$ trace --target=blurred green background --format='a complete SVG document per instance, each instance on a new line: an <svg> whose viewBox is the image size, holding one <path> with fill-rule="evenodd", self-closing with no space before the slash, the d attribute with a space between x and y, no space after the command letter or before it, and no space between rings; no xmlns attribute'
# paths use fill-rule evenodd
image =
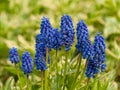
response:
<svg viewBox="0 0 120 90"><path fill-rule="evenodd" d="M8 54L9 48L10 48L14 46L18 48L21 57L21 53L25 50L23 49L29 50L32 54L33 58L34 57L35 49L35 35L39 33L41 18L44 16L48 17L53 27L57 27L59 28L61 16L64 14L67 14L71 16L73 20L74 24L75 28L77 23L81 19L85 20L85 21L88 26L89 31L90 35L90 38L93 42L95 36L97 32L102 32L102 34L105 38L107 46L107 51L106 49L107 55L107 66L106 73L113 75L113 80L112 78L111 82L114 82L114 78L118 84L120 81L120 70L116 67L120 65L119 60L120 62L120 0L0 0L0 86L8 79L11 74L10 68L12 64L8 61L9 53ZM113 73L114 69L116 71Z"/></svg>

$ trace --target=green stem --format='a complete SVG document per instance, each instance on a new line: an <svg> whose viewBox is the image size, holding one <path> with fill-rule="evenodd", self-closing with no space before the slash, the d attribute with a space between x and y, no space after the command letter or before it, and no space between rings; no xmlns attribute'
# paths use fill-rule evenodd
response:
<svg viewBox="0 0 120 90"><path fill-rule="evenodd" d="M45 90L49 90L47 89L48 87L48 79L47 81L48 77L48 69L46 69L45 72ZM48 48L46 48L46 65L48 68Z"/></svg>
<svg viewBox="0 0 120 90"><path fill-rule="evenodd" d="M89 88L89 84L90 78L88 78L86 88L85 90L88 90Z"/></svg>
<svg viewBox="0 0 120 90"><path fill-rule="evenodd" d="M55 56L56 62L56 71L57 83L57 90L58 90L58 62L57 53L58 53L56 49L56 58Z"/></svg>
<svg viewBox="0 0 120 90"><path fill-rule="evenodd" d="M81 64L82 59L82 55L81 53L78 57L78 64L77 71L75 75L75 79L74 79L70 89L73 90L74 90L74 87L76 84L77 77L79 76L79 71Z"/></svg>
<svg viewBox="0 0 120 90"><path fill-rule="evenodd" d="M41 71L41 77L42 85L41 83L42 90L44 90L44 85L43 87L44 83L44 74L43 76L44 73L45 72Z"/></svg>
<svg viewBox="0 0 120 90"><path fill-rule="evenodd" d="M97 89L100 90L100 83L98 79L98 82Z"/></svg>
<svg viewBox="0 0 120 90"><path fill-rule="evenodd" d="M84 72L85 73L88 62L88 60L87 58L84 69L83 70L82 75L81 75L79 83L81 83L82 80L84 76Z"/></svg>
<svg viewBox="0 0 120 90"><path fill-rule="evenodd" d="M64 90L66 81L66 75L67 77L66 73L67 75L67 70L68 58L68 53L66 51L66 54L65 59L66 57L65 63L64 76L63 80L64 82L63 90Z"/></svg>
<svg viewBox="0 0 120 90"><path fill-rule="evenodd" d="M22 87L20 77L19 72L17 66L17 64L15 64L16 72L20 83L19 84L20 90L22 90Z"/></svg>
<svg viewBox="0 0 120 90"><path fill-rule="evenodd" d="M26 79L27 83L27 90L30 90L29 81L29 75L26 76L27 81Z"/></svg>

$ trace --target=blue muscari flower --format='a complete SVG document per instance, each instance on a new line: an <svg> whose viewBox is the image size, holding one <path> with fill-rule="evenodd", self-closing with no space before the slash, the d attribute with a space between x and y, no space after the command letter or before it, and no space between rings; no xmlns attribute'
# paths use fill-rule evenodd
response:
<svg viewBox="0 0 120 90"><path fill-rule="evenodd" d="M46 44L46 40L44 35L42 34L37 34L36 37L36 49L37 47L37 46L39 43L43 43L45 45Z"/></svg>
<svg viewBox="0 0 120 90"><path fill-rule="evenodd" d="M52 29L52 27L48 18L44 17L43 16L41 24L40 27L41 25L40 29L40 33L43 34L48 34L50 29L51 31Z"/></svg>
<svg viewBox="0 0 120 90"><path fill-rule="evenodd" d="M83 59L87 59L91 58L92 59L94 55L94 49L92 44L90 40L89 39L84 42L83 40L82 45L82 55Z"/></svg>
<svg viewBox="0 0 120 90"><path fill-rule="evenodd" d="M29 52L25 51L24 52L22 55L22 69L25 75L26 74L28 77L29 75L33 70L33 63L32 58Z"/></svg>
<svg viewBox="0 0 120 90"><path fill-rule="evenodd" d="M52 44L51 46L52 40L51 42L53 35L53 29L50 23L48 18L44 17L42 19L41 25L40 32L45 38L46 43L46 47L50 49L52 48Z"/></svg>
<svg viewBox="0 0 120 90"><path fill-rule="evenodd" d="M74 28L73 24L72 19L71 17L67 15L63 15L61 19L61 26L60 24L61 32L60 30L61 36L61 45L65 46L67 52L68 50L69 52L71 45L72 47L72 45L74 41Z"/></svg>
<svg viewBox="0 0 120 90"><path fill-rule="evenodd" d="M41 34L37 34L36 37L36 44L39 44L40 43L42 39L41 38Z"/></svg>
<svg viewBox="0 0 120 90"><path fill-rule="evenodd" d="M76 47L79 52L83 52L82 51L83 42L86 42L88 40L89 36L87 27L83 20L82 20L78 22L76 30L78 31L76 33L77 37L77 43Z"/></svg>
<svg viewBox="0 0 120 90"><path fill-rule="evenodd" d="M35 59L36 69L39 70L46 70L47 69L46 64L46 45L45 36L41 34L38 34L36 37L36 48Z"/></svg>
<svg viewBox="0 0 120 90"><path fill-rule="evenodd" d="M13 47L9 50L9 57L11 62L17 64L20 60L18 53L18 52L17 48Z"/></svg>
<svg viewBox="0 0 120 90"><path fill-rule="evenodd" d="M36 48L35 61L37 71L38 70L46 70L47 69L46 64L46 51L45 44L41 43L39 43Z"/></svg>
<svg viewBox="0 0 120 90"><path fill-rule="evenodd" d="M61 44L60 43L61 41L60 34L57 28L56 27L53 31L53 37L51 38L52 42L52 48L56 50L60 49Z"/></svg>
<svg viewBox="0 0 120 90"><path fill-rule="evenodd" d="M87 68L86 71L86 75L88 78L92 77L96 77L94 76L99 73L101 69L102 73L105 69L106 67L105 60L106 62L105 57L106 57L105 52L106 47L104 37L99 34L101 33L98 33L96 37L95 35L94 46L94 54L95 52L93 59L89 59L88 62Z"/></svg>
<svg viewBox="0 0 120 90"><path fill-rule="evenodd" d="M92 58L94 54L93 47L93 46L90 40L89 41L89 36L88 29L86 25L83 20L79 21L77 25L77 30L76 28L77 32L76 35L77 33L77 43L76 48L78 52L82 53L82 57L85 59L90 58Z"/></svg>

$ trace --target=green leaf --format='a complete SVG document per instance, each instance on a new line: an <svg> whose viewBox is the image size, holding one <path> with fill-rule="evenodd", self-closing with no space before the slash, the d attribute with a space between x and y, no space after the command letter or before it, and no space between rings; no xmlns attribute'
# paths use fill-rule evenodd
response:
<svg viewBox="0 0 120 90"><path fill-rule="evenodd" d="M116 18L110 17L108 17L107 19L106 17L105 28L103 32L105 37L107 38L109 35L114 34L118 34L119 33L120 35L120 27L119 23Z"/></svg>
<svg viewBox="0 0 120 90"><path fill-rule="evenodd" d="M11 90L11 87L13 87L14 81L13 77L9 77L5 84L4 89L5 90Z"/></svg>
<svg viewBox="0 0 120 90"><path fill-rule="evenodd" d="M117 90L117 84L113 82L110 82L106 90Z"/></svg>
<svg viewBox="0 0 120 90"><path fill-rule="evenodd" d="M16 75L16 70L14 66L13 67L11 66L8 66L4 67L6 71L10 72L11 73Z"/></svg>
<svg viewBox="0 0 120 90"><path fill-rule="evenodd" d="M102 90L107 90L107 88L109 84L109 82L107 80L102 87Z"/></svg>

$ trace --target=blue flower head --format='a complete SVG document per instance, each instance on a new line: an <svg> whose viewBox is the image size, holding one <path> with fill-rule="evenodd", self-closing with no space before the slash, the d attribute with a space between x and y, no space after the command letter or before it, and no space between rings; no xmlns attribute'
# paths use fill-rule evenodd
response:
<svg viewBox="0 0 120 90"><path fill-rule="evenodd" d="M45 34L37 34L36 37L36 49L38 44L43 43L45 46L46 42L46 39L44 35Z"/></svg>
<svg viewBox="0 0 120 90"><path fill-rule="evenodd" d="M42 34L38 34L36 37L36 48L35 59L36 69L39 70L46 70L47 69L46 64L46 40L45 42L46 38L45 40L46 37ZM48 60L49 62L47 63L50 63L50 57ZM39 41L39 42L38 43L38 41Z"/></svg>
<svg viewBox="0 0 120 90"><path fill-rule="evenodd" d="M86 76L90 78L91 77L96 77L94 76L100 72L101 69L102 72L105 71L106 66L105 61L106 61L105 58L106 56L105 51L106 47L104 37L99 34L101 33L99 33L95 36L94 45L94 54L95 52L93 59L89 59L86 71Z"/></svg>
<svg viewBox="0 0 120 90"><path fill-rule="evenodd" d="M11 62L17 64L20 60L18 53L18 52L17 48L13 47L9 50L9 57Z"/></svg>
<svg viewBox="0 0 120 90"><path fill-rule="evenodd" d="M45 37L46 47L50 49L52 48L52 44L51 46L52 43L53 31L53 29L50 23L48 18L44 17L42 19L40 31L43 36Z"/></svg>
<svg viewBox="0 0 120 90"><path fill-rule="evenodd" d="M73 24L72 19L71 17L67 15L63 15L61 19L61 26L60 24L61 32L60 30L61 36L61 45L65 46L67 52L68 50L69 52L71 45L72 47L72 45L74 41L74 28Z"/></svg>
<svg viewBox="0 0 120 90"><path fill-rule="evenodd" d="M93 46L90 40L89 41L89 36L88 29L86 25L83 20L82 20L78 22L77 27L77 34L76 32L77 36L77 43L76 48L78 51L78 52L82 53L82 56L84 59L93 58L94 52Z"/></svg>
<svg viewBox="0 0 120 90"><path fill-rule="evenodd" d="M94 49L92 44L90 40L89 39L84 42L83 40L82 45L82 52L81 50L82 54L82 57L85 59L91 58L92 59L94 55Z"/></svg>
<svg viewBox="0 0 120 90"><path fill-rule="evenodd" d="M60 34L57 28L53 30L53 37L51 38L52 42L52 48L56 50L60 49L61 44L60 43L61 41Z"/></svg>
<svg viewBox="0 0 120 90"><path fill-rule="evenodd" d="M46 70L47 69L46 64L46 51L45 44L41 42L41 43L38 44L36 48L35 61L37 71L38 70Z"/></svg>
<svg viewBox="0 0 120 90"><path fill-rule="evenodd" d="M45 34L45 35L49 33L49 30L52 30L52 27L48 18L44 17L42 19L40 31L41 34Z"/></svg>
<svg viewBox="0 0 120 90"><path fill-rule="evenodd" d="M80 52L84 51L82 50L82 46L84 46L85 42L89 42L88 38L89 39L88 29L86 25L83 20L82 20L78 22L76 30L77 30L77 34L76 32L77 36L77 43L76 47L79 52Z"/></svg>
<svg viewBox="0 0 120 90"><path fill-rule="evenodd" d="M29 52L25 51L24 52L22 55L22 69L25 75L26 74L28 77L29 75L33 70L33 65L32 58Z"/></svg>

